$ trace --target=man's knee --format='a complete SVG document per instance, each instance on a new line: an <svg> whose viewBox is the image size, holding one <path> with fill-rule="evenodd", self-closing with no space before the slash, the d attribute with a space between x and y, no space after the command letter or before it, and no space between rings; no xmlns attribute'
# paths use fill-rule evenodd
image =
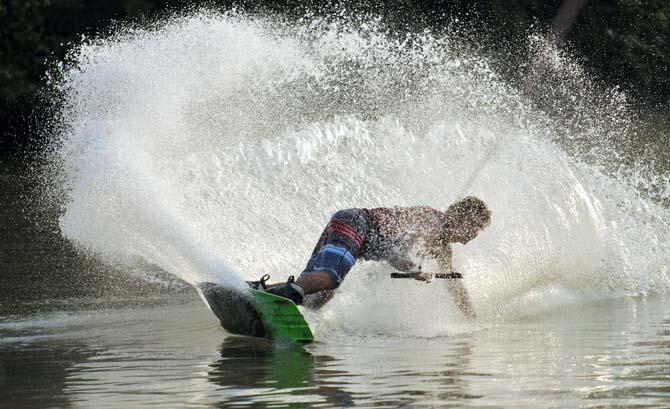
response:
<svg viewBox="0 0 670 409"><path fill-rule="evenodd" d="M351 228L355 233L357 237L361 240L365 237L368 227L367 219L362 209L352 208L340 210L333 214L330 223L342 224Z"/></svg>
<svg viewBox="0 0 670 409"><path fill-rule="evenodd" d="M331 280L331 284L333 289L337 288L355 263L355 258L346 248L331 244L327 244L319 249L311 258L306 269L300 276L316 272L327 273Z"/></svg>

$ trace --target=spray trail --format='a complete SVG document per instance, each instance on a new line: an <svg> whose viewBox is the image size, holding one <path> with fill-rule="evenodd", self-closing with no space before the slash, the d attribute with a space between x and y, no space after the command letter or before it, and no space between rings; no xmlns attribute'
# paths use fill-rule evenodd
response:
<svg viewBox="0 0 670 409"><path fill-rule="evenodd" d="M485 58L448 36L436 37L426 33L390 39L379 22L361 26L319 21L290 26L256 18L203 11L143 29L130 29L78 46L59 74L56 86L63 96L58 141L52 164L63 178L67 201L60 225L65 236L115 262L131 262L138 257L192 283L210 279L234 286L268 272L278 279L300 272L330 214L341 208L424 204L443 209L464 194L478 195L494 210L492 227L466 247L456 247L455 267L464 272L476 309L486 316L600 297L667 291L669 283L667 266L670 238L668 210L642 198L628 182L609 177L595 150L567 150L565 140L609 140L613 131L602 123L628 124L625 106L615 112L590 106L569 126L529 104L527 92L517 92L490 69ZM438 333L453 323L456 311L435 287L391 282L387 266L370 263L356 266L335 299L322 314L323 323L373 331ZM589 84L576 72L560 71L579 94ZM536 92L556 93L530 72L527 80ZM454 314L439 313L432 305L454 310ZM403 301L387 305L390 293Z"/></svg>

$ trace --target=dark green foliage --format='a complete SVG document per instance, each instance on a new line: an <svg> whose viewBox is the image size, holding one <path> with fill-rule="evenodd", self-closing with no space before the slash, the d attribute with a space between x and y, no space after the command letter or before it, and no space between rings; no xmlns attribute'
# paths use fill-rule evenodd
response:
<svg viewBox="0 0 670 409"><path fill-rule="evenodd" d="M38 91L43 85L43 78L49 61L56 61L62 58L72 43L78 41L82 35L91 35L106 29L113 22L127 19L142 13L149 13L156 9L156 5L160 3L163 9L172 2L161 2L144 0L0 0L0 127L3 131L0 141L0 152L29 146L28 137L33 135L30 129L34 120L31 116L35 105Z"/></svg>
<svg viewBox="0 0 670 409"><path fill-rule="evenodd" d="M150 19L163 12L203 4L224 9L234 6L252 12L280 14L297 18L307 13L324 15L344 7L351 13L367 13L381 16L398 30L424 28L439 30L455 17L473 29L474 34L484 39L490 51L505 50L508 45L523 44L527 32L534 31L546 32L550 30L561 5L561 0L394 0L385 2L296 0L270 1L216 1L200 2L183 0L0 0L0 125L3 130L2 147L16 146L15 133L28 135L26 120L32 111L47 62L61 59L69 47L83 36L103 32L115 22L146 17ZM583 64L609 84L620 86L639 102L648 105L667 105L670 100L668 69L670 65L670 3L666 0L624 0L603 2L590 0L586 2L563 39L565 47L570 47Z"/></svg>
<svg viewBox="0 0 670 409"><path fill-rule="evenodd" d="M653 0L643 1L623 0L609 5L610 2L596 2L586 7L570 37L579 51L585 58L587 65L594 68L613 84L620 84L634 95L638 95L650 102L670 103L670 86L668 69L670 65L670 2L663 0Z"/></svg>

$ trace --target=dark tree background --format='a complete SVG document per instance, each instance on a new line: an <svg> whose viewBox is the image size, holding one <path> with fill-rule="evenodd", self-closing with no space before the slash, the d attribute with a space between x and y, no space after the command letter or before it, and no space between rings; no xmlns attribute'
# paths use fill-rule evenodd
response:
<svg viewBox="0 0 670 409"><path fill-rule="evenodd" d="M374 1L260 0L256 1L210 1L205 4L225 10L234 6L250 12L277 13L290 17L298 17L308 11L317 14L325 14L344 5L350 10L382 15L389 23L403 29L430 27L438 30L455 17L467 24L494 49L497 45L523 42L530 29L547 32L553 28L565 47L569 47L588 69L608 84L620 86L643 108L666 109L670 103L670 82L668 70L670 63L670 2L666 0L621 0L615 1L557 0L391 0L381 5ZM206 3L181 0L0 0L0 104L1 150L6 153L31 147L35 119L33 113L48 62L60 59L81 36L104 32L116 21L159 17L163 14Z"/></svg>

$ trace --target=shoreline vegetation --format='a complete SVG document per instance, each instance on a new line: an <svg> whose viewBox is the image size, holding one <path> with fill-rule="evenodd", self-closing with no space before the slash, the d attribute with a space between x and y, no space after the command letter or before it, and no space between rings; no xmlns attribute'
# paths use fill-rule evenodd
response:
<svg viewBox="0 0 670 409"><path fill-rule="evenodd" d="M381 17L391 28L414 31L426 28L437 32L455 21L471 29L472 36L494 55L502 49L523 49L529 33L554 33L557 42L572 55L598 80L610 87L617 87L626 92L633 104L653 116L664 118L670 106L670 3L663 0L600 2L584 0L519 0L504 2L489 0L394 0L380 4L369 1L225 1L196 2L183 0L117 0L113 1L91 0L1 0L0 5L0 30L3 45L0 49L0 125L4 130L0 142L0 155L39 149L39 116L49 115L39 109L39 93L45 86L45 73L49 64L62 60L68 50L83 38L103 34L120 22L135 21L150 21L169 15L203 7L224 11L234 8L245 13L280 16L294 20L308 14L319 16L333 15L337 10L346 10L350 14Z"/></svg>

